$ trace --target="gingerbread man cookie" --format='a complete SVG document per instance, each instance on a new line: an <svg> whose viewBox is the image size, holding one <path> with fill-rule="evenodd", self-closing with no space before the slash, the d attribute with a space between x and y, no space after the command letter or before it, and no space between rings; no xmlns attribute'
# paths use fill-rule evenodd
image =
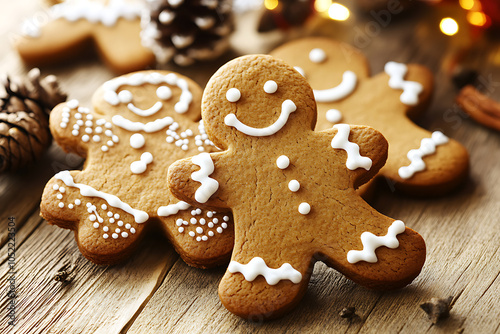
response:
<svg viewBox="0 0 500 334"><path fill-rule="evenodd" d="M416 125L412 120L422 113L430 103L433 87L433 76L426 67L413 64L408 65L392 62L386 63L384 72L370 78L368 62L365 57L357 50L348 45L339 43L326 38L308 38L287 43L270 53L274 56L283 59L304 75L313 88L318 107L318 117L317 130L327 129L338 123L365 124L382 132L389 142L389 153L386 165L379 174L389 179L396 188L413 195L442 195L456 188L468 175L468 153L461 144L438 131L430 132Z"/></svg>
<svg viewBox="0 0 500 334"><path fill-rule="evenodd" d="M74 58L83 53L90 47L95 47L103 60L109 67L118 73L125 73L143 69L154 63L154 55L149 49L141 45L140 32L140 18L145 5L137 0L68 0L50 7L48 14L48 22L40 23L39 16L25 22L22 27L22 35L15 43L15 47L23 60L30 65L37 66L56 63Z"/></svg>
<svg viewBox="0 0 500 334"><path fill-rule="evenodd" d="M171 72L161 71L142 71L115 78L103 84L93 96L93 110L83 107L75 99L59 105L51 112L50 125L54 138L64 150L87 157L83 171L61 171L46 184L41 203L41 214L49 223L73 230L80 249L84 256L97 264L111 264L126 258L136 247L146 228L159 225L186 262L191 265L201 267L210 267L228 260L233 244L232 219L230 215L203 210L176 199L167 188L167 170L170 164L179 159L193 156L201 152L212 152L217 150L207 136L200 118L201 88L188 78Z"/></svg>
<svg viewBox="0 0 500 334"><path fill-rule="evenodd" d="M315 133L316 105L312 90L305 79L289 65L274 57L262 55L253 55L235 59L218 70L210 80L203 96L202 113L207 133L216 146L224 151L216 153L203 153L193 158L176 162L169 167L168 184L175 196L187 202L212 208L230 208L233 212L235 228L235 242L230 264L219 286L219 295L224 306L233 313L246 318L257 316L267 318L278 317L299 302L306 290L315 261L321 260L361 285L376 289L391 289L406 286L419 274L425 260L425 244L422 237L399 220L395 220L378 213L357 195L354 189L374 176L383 165L387 155L387 142L380 133L370 127L339 124L328 130Z"/></svg>

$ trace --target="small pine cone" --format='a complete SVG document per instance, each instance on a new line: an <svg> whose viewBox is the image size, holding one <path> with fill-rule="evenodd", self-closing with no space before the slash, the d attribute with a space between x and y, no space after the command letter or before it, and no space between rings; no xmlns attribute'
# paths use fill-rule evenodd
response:
<svg viewBox="0 0 500 334"><path fill-rule="evenodd" d="M172 59L177 65L187 66L197 61L214 59L226 51L229 45L229 35L234 30L231 0L147 0L147 9L142 18L142 29L141 36L143 45L149 48L155 53L158 62L165 63Z"/></svg>
<svg viewBox="0 0 500 334"><path fill-rule="evenodd" d="M39 71L36 67L28 73L28 78L23 80L11 80L7 75L0 79L1 83L4 87L5 93L0 99L0 172L17 169L39 158L50 144L52 139L49 128L49 118L50 112L57 104L66 100L67 95L61 92L55 76L51 75L41 80Z"/></svg>

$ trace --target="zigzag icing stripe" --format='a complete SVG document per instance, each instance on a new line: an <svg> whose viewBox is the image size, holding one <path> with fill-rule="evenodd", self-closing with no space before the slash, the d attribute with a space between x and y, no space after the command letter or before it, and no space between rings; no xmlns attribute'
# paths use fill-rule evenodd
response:
<svg viewBox="0 0 500 334"><path fill-rule="evenodd" d="M389 82L389 86L394 89L402 89L403 91L400 97L400 101L404 104L412 106L416 105L418 102L418 95L423 91L423 87L420 83L412 81L405 81L404 78L408 70L407 65L395 62L389 62L385 64L384 70L390 77Z"/></svg>
<svg viewBox="0 0 500 334"><path fill-rule="evenodd" d="M231 261L228 267L228 271L232 273L242 273L246 281L252 281L261 274L269 285L275 285L282 280L289 280L296 284L297 284L301 281L302 277L301 273L295 269L288 263L284 263L280 268L274 269L268 267L263 259L259 257L255 257L247 264L241 264L236 261Z"/></svg>
<svg viewBox="0 0 500 334"><path fill-rule="evenodd" d="M344 149L347 153L346 167L350 170L354 170L360 167L369 170L372 165L372 161L370 158L361 156L359 152L359 146L355 143L349 141L348 139L350 132L350 126L347 124L337 124L332 127L338 130L338 131L334 138L332 139L331 144L332 148L337 149Z"/></svg>
<svg viewBox="0 0 500 334"><path fill-rule="evenodd" d="M209 177L214 171L214 166L213 161L209 153L205 152L197 155L192 158L192 163L200 167L200 170L192 173L191 177L193 180L201 183L201 186L196 190L195 195L195 200L200 203L205 203L217 190L219 186L218 182L214 178Z"/></svg>

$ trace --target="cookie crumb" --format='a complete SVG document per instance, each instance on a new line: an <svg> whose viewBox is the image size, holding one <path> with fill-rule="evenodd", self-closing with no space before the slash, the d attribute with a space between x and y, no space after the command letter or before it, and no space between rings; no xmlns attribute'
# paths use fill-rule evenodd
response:
<svg viewBox="0 0 500 334"><path fill-rule="evenodd" d="M449 317L449 312L452 307L451 303L453 299L453 296L449 296L449 297L445 299L437 298L432 298L430 301L420 304L420 307L427 313L428 317L432 322L432 324L436 324L440 320Z"/></svg>
<svg viewBox="0 0 500 334"><path fill-rule="evenodd" d="M352 319L358 316L356 314L355 311L355 307L344 307L339 313L339 315L341 318Z"/></svg>

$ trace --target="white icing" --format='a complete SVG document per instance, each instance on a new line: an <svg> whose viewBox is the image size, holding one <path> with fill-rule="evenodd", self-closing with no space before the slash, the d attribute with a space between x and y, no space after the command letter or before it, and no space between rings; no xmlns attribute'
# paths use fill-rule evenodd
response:
<svg viewBox="0 0 500 334"><path fill-rule="evenodd" d="M363 232L361 235L361 239L363 246L363 250L350 250L347 254L347 261L352 264L361 261L365 261L370 263L374 263L378 261L375 251L378 247L384 246L393 249L397 248L399 246L399 242L396 236L404 232L405 230L405 224L400 220L395 220L388 229L387 235L383 236L376 236L369 232Z"/></svg>
<svg viewBox="0 0 500 334"><path fill-rule="evenodd" d="M131 163L130 168L131 172L135 174L141 174L145 172L148 164L152 163L153 159L152 153L148 152L144 152L141 156L140 161L135 161Z"/></svg>
<svg viewBox="0 0 500 334"><path fill-rule="evenodd" d="M120 115L114 115L112 118L112 123L126 130L135 132L139 131L143 131L149 133L155 132L161 130L167 126L173 123L173 119L168 116L164 118L154 120L154 121L146 123L138 122L134 122L127 119Z"/></svg>
<svg viewBox="0 0 500 334"><path fill-rule="evenodd" d="M419 101L418 96L423 91L423 87L420 83L412 81L405 81L404 78L407 73L408 69L406 65L404 64L393 62L388 62L384 68L385 72L390 76L389 82L389 86L394 89L402 89L403 91L400 97L400 101L404 104L412 106L416 105Z"/></svg>
<svg viewBox="0 0 500 334"><path fill-rule="evenodd" d="M176 214L180 211L189 209L190 205L188 203L181 201L177 203L159 207L157 211L158 216L163 217L165 217Z"/></svg>
<svg viewBox="0 0 500 334"><path fill-rule="evenodd" d="M301 67L295 66L294 65L294 69L298 72L304 77L306 76L305 73L305 72Z"/></svg>
<svg viewBox="0 0 500 334"><path fill-rule="evenodd" d="M297 192L300 188L300 183L296 180L291 180L288 185L289 190L293 192Z"/></svg>
<svg viewBox="0 0 500 334"><path fill-rule="evenodd" d="M289 100L285 100L282 104L281 113L278 119L271 125L267 127L263 128L256 128L248 126L244 124L238 120L236 115L231 113L231 114L226 115L224 121L227 126L230 126L235 128L239 131L247 135L254 136L268 136L272 135L276 133L283 128L292 112L296 111L296 106L293 101Z"/></svg>
<svg viewBox="0 0 500 334"><path fill-rule="evenodd" d="M304 202L300 204L298 208L299 213L306 215L310 213L311 208L310 204Z"/></svg>
<svg viewBox="0 0 500 334"><path fill-rule="evenodd" d="M276 82L272 80L268 80L264 85L264 91L269 94L272 94L276 92L278 88L278 86Z"/></svg>
<svg viewBox="0 0 500 334"><path fill-rule="evenodd" d="M326 113L326 119L330 122L335 124L341 121L343 116L342 115L340 111L336 109L329 109Z"/></svg>
<svg viewBox="0 0 500 334"><path fill-rule="evenodd" d="M285 263L278 269L269 268L261 257L255 257L247 264L241 264L236 261L231 261L228 267L228 271L231 273L242 273L246 281L252 281L261 274L269 285L275 285L282 280L289 280L296 284L298 284L302 279L301 273L292 267L289 263Z"/></svg>
<svg viewBox="0 0 500 334"><path fill-rule="evenodd" d="M399 168L398 173L401 178L406 179L411 178L416 172L425 171L426 165L422 158L428 155L434 154L438 145L443 145L449 141L448 137L438 130L432 133L431 138L426 138L422 139L420 147L417 149L413 149L408 152L407 156L410 161L410 165Z"/></svg>
<svg viewBox="0 0 500 334"><path fill-rule="evenodd" d="M314 95L316 102L334 102L342 99L348 96L353 92L356 87L357 81L357 77L355 73L351 71L344 71L342 82L339 85L329 89L319 90L313 90Z"/></svg>
<svg viewBox="0 0 500 334"><path fill-rule="evenodd" d="M309 56L310 61L314 62L315 63L321 63L325 61L327 57L326 54L324 50L319 48L315 48L310 51Z"/></svg>
<svg viewBox="0 0 500 334"><path fill-rule="evenodd" d="M181 94L178 102L175 104L174 109L177 113L185 113L188 109L193 97L186 80L178 77L175 73L171 73L164 75L157 72L147 73L138 72L126 77L122 76L108 81L103 85L104 93L104 100L112 105L117 105L121 102L119 94L117 91L120 87L125 85L134 86L140 86L147 83L155 85L164 83L181 88ZM133 104L130 103L126 106L133 112L143 116L149 116L155 113L163 107L163 102L158 101L151 108L144 110L135 107Z"/></svg>
<svg viewBox="0 0 500 334"><path fill-rule="evenodd" d="M347 124L339 124L332 126L338 131L332 140L331 143L332 148L337 149L344 149L347 153L346 167L350 170L354 170L361 167L366 170L370 169L372 165L372 161L370 158L361 156L359 152L359 148L358 144L349 141L348 139L350 132L350 126Z"/></svg>
<svg viewBox="0 0 500 334"><path fill-rule="evenodd" d="M129 205L121 201L117 196L106 193L95 189L87 185L75 183L74 180L69 171L61 171L54 176L54 178L63 181L66 185L66 186L78 188L81 195L91 197L96 197L100 198L104 200L111 206L122 210L134 216L135 222L138 223L143 223L148 220L149 216L146 212L140 210L134 209Z"/></svg>
<svg viewBox="0 0 500 334"><path fill-rule="evenodd" d="M282 155L277 158L276 163L279 169L285 169L289 166L290 162L289 158L287 156L283 155Z"/></svg>
<svg viewBox="0 0 500 334"><path fill-rule="evenodd" d="M158 97L159 98L163 100L167 100L171 98L172 96L172 92L170 88L166 86L161 86L156 90L156 94Z"/></svg>
<svg viewBox="0 0 500 334"><path fill-rule="evenodd" d="M215 179L209 177L214 171L214 166L213 161L209 153L200 153L192 158L192 163L200 167L200 170L192 173L191 177L193 180L201 183L201 186L196 190L195 195L195 200L200 203L204 203L218 190L219 184Z"/></svg>
<svg viewBox="0 0 500 334"><path fill-rule="evenodd" d="M241 92L236 88L230 88L226 93L226 99L230 102L237 102L241 97Z"/></svg>
<svg viewBox="0 0 500 334"><path fill-rule="evenodd" d="M68 21L73 22L83 19L91 23L100 24L107 26L111 26L115 25L118 19L122 18L128 21L140 18L144 5L140 2L132 2L120 0L110 0L107 4L103 2L83 0L69 0L52 6L49 11L49 20L64 19ZM34 38L42 36L40 30L42 26L36 18L24 22L21 29L23 34Z"/></svg>
<svg viewBox="0 0 500 334"><path fill-rule="evenodd" d="M133 148L138 149L142 148L145 144L145 139L143 135L138 133L134 133L130 138L130 146Z"/></svg>

